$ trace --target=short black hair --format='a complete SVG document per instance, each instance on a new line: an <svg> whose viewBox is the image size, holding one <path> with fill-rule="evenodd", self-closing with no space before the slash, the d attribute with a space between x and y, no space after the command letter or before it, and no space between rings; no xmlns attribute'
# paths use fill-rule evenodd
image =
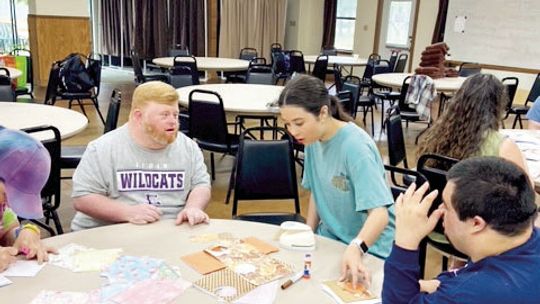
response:
<svg viewBox="0 0 540 304"><path fill-rule="evenodd" d="M450 169L447 176L448 181L455 183L455 188L451 198L451 203L461 221L478 216L482 217L491 228L502 234L510 236L520 234L534 223L538 210L534 200L535 195L529 179L526 173L514 163L498 157L473 157L461 161Z"/></svg>

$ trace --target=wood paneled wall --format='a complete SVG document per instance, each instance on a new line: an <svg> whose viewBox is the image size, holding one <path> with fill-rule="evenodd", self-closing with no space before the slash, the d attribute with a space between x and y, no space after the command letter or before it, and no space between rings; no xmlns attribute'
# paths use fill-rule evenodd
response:
<svg viewBox="0 0 540 304"><path fill-rule="evenodd" d="M73 17L55 16L33 15L29 14L28 17L30 48L32 52L34 79L35 84L41 86L47 86L49 72L52 62L62 59L71 53L75 53L89 54L91 47L91 36L90 21L89 17Z"/></svg>

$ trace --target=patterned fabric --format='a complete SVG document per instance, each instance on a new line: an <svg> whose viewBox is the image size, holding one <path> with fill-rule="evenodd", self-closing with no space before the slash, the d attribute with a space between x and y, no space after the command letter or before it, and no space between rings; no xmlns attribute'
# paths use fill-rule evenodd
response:
<svg viewBox="0 0 540 304"><path fill-rule="evenodd" d="M431 77L424 75L413 75L410 79L410 81L406 97L405 98L405 103L416 110L422 120L430 120L431 110L431 104L437 94L435 88L433 79Z"/></svg>

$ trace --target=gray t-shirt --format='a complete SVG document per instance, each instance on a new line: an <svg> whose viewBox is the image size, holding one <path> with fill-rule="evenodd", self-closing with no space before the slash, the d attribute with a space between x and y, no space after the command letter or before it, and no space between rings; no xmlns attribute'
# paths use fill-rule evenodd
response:
<svg viewBox="0 0 540 304"><path fill-rule="evenodd" d="M91 194L100 194L124 203L132 205L139 204L152 204L160 208L163 213L161 218L175 218L185 205L187 197L192 189L197 186L203 186L210 187L210 179L206 168L201 150L195 142L183 134L179 132L176 141L161 150L150 150L137 145L130 136L127 124L115 130L112 131L89 143L87 148L73 176L73 198ZM77 212L70 226L73 231L106 225L110 223L93 218L81 212Z"/></svg>

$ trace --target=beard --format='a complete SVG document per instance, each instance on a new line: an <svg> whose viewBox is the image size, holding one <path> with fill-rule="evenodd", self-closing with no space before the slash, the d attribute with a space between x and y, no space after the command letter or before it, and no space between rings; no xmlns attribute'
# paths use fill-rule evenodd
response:
<svg viewBox="0 0 540 304"><path fill-rule="evenodd" d="M143 123L144 130L146 134L156 142L157 142L164 145L173 143L176 139L178 131L178 126L175 126L175 130L176 131L171 134L170 134L165 131L158 130L153 126L147 123Z"/></svg>

